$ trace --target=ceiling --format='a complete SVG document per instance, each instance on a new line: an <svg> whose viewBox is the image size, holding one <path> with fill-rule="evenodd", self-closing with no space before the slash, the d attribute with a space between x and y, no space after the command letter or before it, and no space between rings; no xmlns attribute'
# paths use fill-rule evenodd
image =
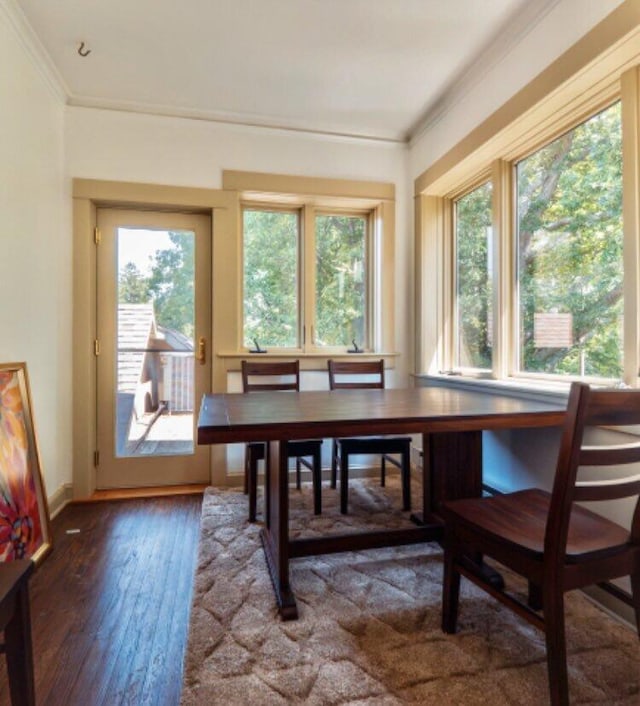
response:
<svg viewBox="0 0 640 706"><path fill-rule="evenodd" d="M71 105L88 106L405 142L420 131L436 110L466 84L482 76L557 0L184 0L179 3L174 0L13 0L39 41ZM78 51L82 41L90 53L83 58Z"/></svg>

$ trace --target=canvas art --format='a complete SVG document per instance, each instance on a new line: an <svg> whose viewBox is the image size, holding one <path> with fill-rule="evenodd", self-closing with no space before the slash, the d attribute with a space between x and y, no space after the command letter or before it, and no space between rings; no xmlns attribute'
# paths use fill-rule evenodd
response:
<svg viewBox="0 0 640 706"><path fill-rule="evenodd" d="M37 563L41 561L51 548L48 510L41 473L41 469L31 409L30 394L25 363L0 364L0 561L5 562L19 559L30 558Z"/></svg>

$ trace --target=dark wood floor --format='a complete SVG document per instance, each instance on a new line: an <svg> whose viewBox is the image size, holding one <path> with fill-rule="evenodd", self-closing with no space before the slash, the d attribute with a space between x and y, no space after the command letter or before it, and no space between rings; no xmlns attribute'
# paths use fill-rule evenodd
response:
<svg viewBox="0 0 640 706"><path fill-rule="evenodd" d="M67 506L53 522L54 550L30 581L37 706L94 706L123 704L168 706L179 703L183 660L199 529L201 495L99 502ZM0 659L0 706L9 706L8 687L4 659Z"/></svg>

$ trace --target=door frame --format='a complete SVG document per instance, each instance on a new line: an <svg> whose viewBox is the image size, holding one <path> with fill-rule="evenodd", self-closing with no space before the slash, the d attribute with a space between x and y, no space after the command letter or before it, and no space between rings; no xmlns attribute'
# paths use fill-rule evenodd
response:
<svg viewBox="0 0 640 706"><path fill-rule="evenodd" d="M84 179L73 179L73 377L72 407L73 413L73 498L88 498L96 489L95 455L96 447L96 358L94 348L96 336L96 249L95 238L97 209L101 207L116 207L133 210L180 211L210 215L212 224L211 270L212 274L211 307L211 392L222 392L227 390L227 373L224 359L216 354L216 350L232 348L236 344L229 341L228 319L237 317L242 307L236 288L228 286L231 272L234 279L240 265L240 255L236 247L238 226L239 193L232 191ZM220 485L226 484L226 455L224 446L215 446L211 448L210 483Z"/></svg>
<svg viewBox="0 0 640 706"><path fill-rule="evenodd" d="M208 215L170 211L145 209L97 208L97 218L100 241L96 249L97 261L97 333L99 354L96 359L97 371L97 446L99 453L99 463L96 468L96 482L98 489L147 487L207 483L210 475L209 449L195 443L191 452L185 453L155 453L138 455L117 450L118 418L119 343L120 327L118 298L120 230L189 233L193 239L193 294L194 298L193 321L193 387L196 394L193 399L192 420L197 416L196 402L209 390L211 359L210 351L211 301L211 220ZM205 355L199 362L197 340L203 340ZM163 416L163 420L174 419L172 415Z"/></svg>

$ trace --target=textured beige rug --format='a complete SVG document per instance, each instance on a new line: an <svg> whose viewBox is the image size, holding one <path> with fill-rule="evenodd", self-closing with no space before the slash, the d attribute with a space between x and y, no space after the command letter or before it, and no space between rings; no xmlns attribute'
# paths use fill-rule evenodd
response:
<svg viewBox="0 0 640 706"><path fill-rule="evenodd" d="M548 703L544 636L463 580L458 634L449 637L440 631L441 551L435 544L312 557L292 561L291 577L301 619L284 623L279 618L259 537L259 526L247 523L247 499L240 491L209 488L203 502L201 538L184 672L182 706L221 704L233 705L334 704L381 706L396 704L471 705L478 704L536 705ZM600 611L581 594L571 593L567 600L569 661L572 704L640 705L640 642L635 633ZM323 516L314 519L309 489L291 490L292 528L298 535L348 531L373 522L385 528L409 522L406 513L401 513L399 491L395 482L384 493L372 480L350 482L350 514L345 520L336 510L338 492L323 488Z"/></svg>

